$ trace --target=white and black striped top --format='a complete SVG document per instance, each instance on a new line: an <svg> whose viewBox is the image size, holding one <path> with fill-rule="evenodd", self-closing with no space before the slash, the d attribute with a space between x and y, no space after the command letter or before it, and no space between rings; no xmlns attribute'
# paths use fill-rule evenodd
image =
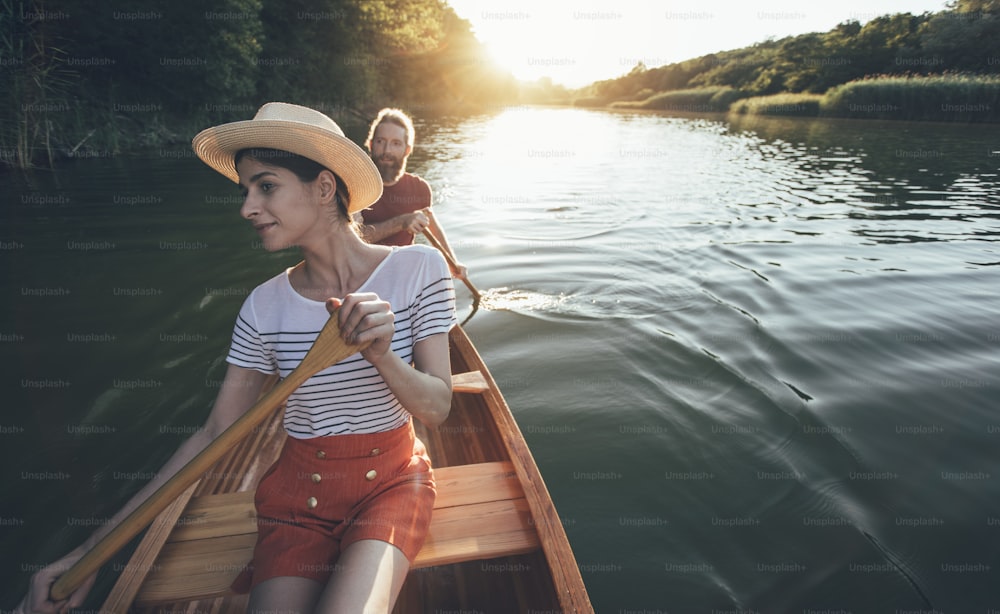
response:
<svg viewBox="0 0 1000 614"><path fill-rule="evenodd" d="M283 424L290 435L299 439L331 435L387 431L405 425L410 417L373 366L358 353L310 378L289 397ZM291 287L287 270L255 288L243 304L235 328L227 362L242 367L287 376L302 360L328 319L325 303L304 298ZM395 331L390 348L407 363L412 362L414 343L433 335L447 333L456 322L454 285L446 262L437 250L423 245L395 247L357 291L374 293L389 302L395 315Z"/></svg>

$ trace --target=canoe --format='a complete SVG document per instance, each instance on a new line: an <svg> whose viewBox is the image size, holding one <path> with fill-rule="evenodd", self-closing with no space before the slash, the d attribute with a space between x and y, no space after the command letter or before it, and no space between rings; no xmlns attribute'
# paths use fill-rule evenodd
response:
<svg viewBox="0 0 1000 614"><path fill-rule="evenodd" d="M449 333L454 391L450 416L442 425L430 429L415 421L416 434L425 444L434 466L438 492L428 537L400 593L394 612L398 614L422 614L428 612L594 612L562 523L526 443L496 383L464 330L458 325ZM108 612L245 612L247 596L231 594L228 585L250 559L256 535L253 495L258 481L279 454L285 438L280 410L236 447L156 518L126 563L114 565L121 572L101 610Z"/></svg>

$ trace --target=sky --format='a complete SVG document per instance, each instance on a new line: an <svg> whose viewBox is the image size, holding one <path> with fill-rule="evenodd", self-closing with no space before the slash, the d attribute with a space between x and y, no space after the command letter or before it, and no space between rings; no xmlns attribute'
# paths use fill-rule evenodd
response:
<svg viewBox="0 0 1000 614"><path fill-rule="evenodd" d="M721 51L744 47L773 38L829 30L844 21L855 20L864 23L884 14L936 12L946 9L944 0L684 0L447 0L459 16L469 20L478 39L488 47L495 61L520 79L532 81L544 77L571 88L626 74L640 61L650 68Z"/></svg>

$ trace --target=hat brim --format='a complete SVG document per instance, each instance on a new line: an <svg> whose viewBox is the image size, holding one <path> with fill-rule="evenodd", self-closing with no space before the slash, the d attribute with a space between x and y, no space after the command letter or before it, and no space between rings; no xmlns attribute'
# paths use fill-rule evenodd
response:
<svg viewBox="0 0 1000 614"><path fill-rule="evenodd" d="M381 197L383 189L380 173L368 154L348 138L333 133L329 130L301 122L275 119L239 121L209 128L197 134L192 141L192 147L199 158L216 171L236 183L240 181L234 163L236 152L249 148L265 148L281 150L300 155L319 163L338 175L345 182L350 198L348 213L354 213L370 206Z"/></svg>

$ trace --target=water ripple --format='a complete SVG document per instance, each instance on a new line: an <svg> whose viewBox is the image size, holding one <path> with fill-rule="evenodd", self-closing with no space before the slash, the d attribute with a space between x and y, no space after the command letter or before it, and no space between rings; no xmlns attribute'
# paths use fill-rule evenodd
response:
<svg viewBox="0 0 1000 614"><path fill-rule="evenodd" d="M424 122L412 167L434 185L437 215L485 298L468 327L523 428L582 562L609 562L627 573L585 576L597 611L616 611L624 604L681 611L741 609L765 612L926 610L983 611L996 604L993 587L984 576L943 572L942 562L996 561L1000 535L990 524L1000 493L996 472L999 307L995 299L1000 227L1000 187L992 138L981 126L745 118L682 118L640 113L527 108ZM7 315L0 351L8 367L9 426L24 431L0 452L10 474L69 466L82 480L55 488L14 478L3 483L22 517L40 520L6 536L7 550L61 553L82 537L65 528L65 517L125 500L130 482L106 479L116 469L154 471L180 441L157 433L162 425L198 425L211 406L238 307L250 289L300 257L251 249L253 233L235 230L230 188L194 160L84 161L27 180L12 174L13 206L0 211ZM117 438L69 434L66 425L120 425ZM115 194L162 194L163 204L122 206ZM67 334L115 335L115 343L68 343ZM115 250L67 250L68 241L114 242ZM155 299L114 295L122 287L163 289ZM209 245L191 253L160 249L161 240ZM159 333L205 336L205 343L165 342ZM575 478L582 468L619 477L599 482ZM897 151L932 151L949 153L915 162ZM157 385L119 390L113 379ZM67 389L35 389L48 380L72 383ZM538 135L560 144L546 153Z"/></svg>

